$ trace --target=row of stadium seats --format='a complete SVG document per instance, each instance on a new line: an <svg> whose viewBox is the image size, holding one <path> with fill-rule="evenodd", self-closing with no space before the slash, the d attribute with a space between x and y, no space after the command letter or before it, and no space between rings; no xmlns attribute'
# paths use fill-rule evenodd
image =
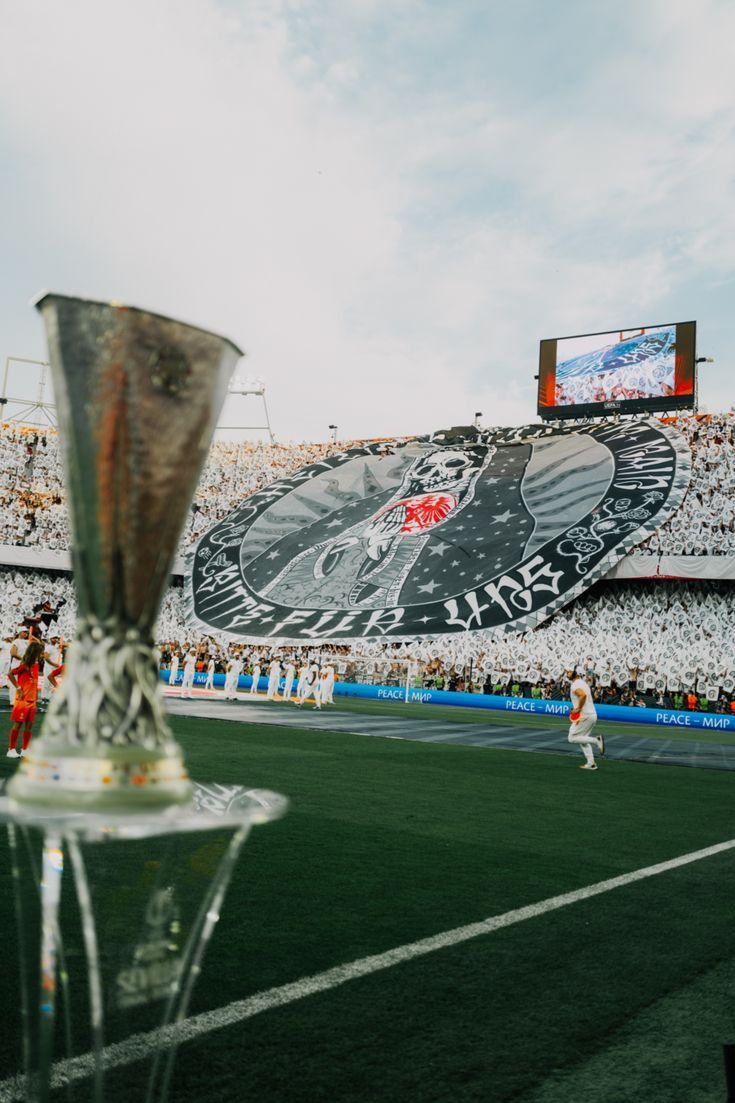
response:
<svg viewBox="0 0 735 1103"><path fill-rule="evenodd" d="M636 550L636 554L693 555L735 555L735 412L704 417L680 416L673 422L685 435L692 449L693 469L691 488L677 514ZM63 474L56 435L0 423L0 543L36 546L57 551L69 548L70 538L63 489ZM277 479L319 460L346 444L282 444L214 442L182 538L182 552L242 502L244 498Z"/></svg>

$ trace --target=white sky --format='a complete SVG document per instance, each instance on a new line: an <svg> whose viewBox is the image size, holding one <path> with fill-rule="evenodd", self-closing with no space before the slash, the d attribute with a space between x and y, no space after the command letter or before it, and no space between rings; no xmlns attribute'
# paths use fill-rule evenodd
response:
<svg viewBox="0 0 735 1103"><path fill-rule="evenodd" d="M334 422L342 438L423 432L470 421L478 409L490 425L533 421L539 339L692 318L698 320L698 354L717 358L702 371L701 400L713 411L735 403L731 350L735 213L735 82L732 73L735 7L729 0L619 0L615 3L475 0L133 0L115 6L94 0L0 0L0 256L0 356L46 357L41 324L28 302L42 288L131 302L226 334L249 353L240 374L262 378L278 439L326 439ZM225 414L229 422L261 414L255 407Z"/></svg>

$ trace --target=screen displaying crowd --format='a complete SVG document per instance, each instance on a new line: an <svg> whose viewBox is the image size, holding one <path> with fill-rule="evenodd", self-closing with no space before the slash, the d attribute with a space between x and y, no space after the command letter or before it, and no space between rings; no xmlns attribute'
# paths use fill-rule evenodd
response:
<svg viewBox="0 0 735 1103"><path fill-rule="evenodd" d="M569 405L666 397L675 394L675 325L647 331L642 335L631 336L627 339L599 346L590 351L578 352L579 346L589 344L589 339L577 338L558 340L557 347L556 392L555 397L557 405Z"/></svg>

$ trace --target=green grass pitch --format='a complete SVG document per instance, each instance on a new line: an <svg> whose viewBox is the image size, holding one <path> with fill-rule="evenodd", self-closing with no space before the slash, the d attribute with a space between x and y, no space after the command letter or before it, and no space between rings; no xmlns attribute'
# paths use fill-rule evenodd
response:
<svg viewBox="0 0 735 1103"><path fill-rule="evenodd" d="M175 718L173 725L195 779L273 788L290 796L292 809L282 821L255 829L243 851L189 1013L216 1009L270 988L733 838L733 777L731 773L608 761L593 775L577 768L582 758L413 742L275 727ZM327 1103L459 1103L603 1103L724 1100L721 1044L735 1035L735 854L729 852L421 957L212 1032L180 1048L171 1097L177 1103L320 1101ZM0 1078L19 1068L17 1001L6 969L0 985L6 1016ZM0 843L0 913L7 956L15 946L7 845ZM143 1099L138 1068L129 1068L124 1103ZM70 1095L74 1101L90 1098L82 1083ZM15 764L2 758L0 773L8 777Z"/></svg>

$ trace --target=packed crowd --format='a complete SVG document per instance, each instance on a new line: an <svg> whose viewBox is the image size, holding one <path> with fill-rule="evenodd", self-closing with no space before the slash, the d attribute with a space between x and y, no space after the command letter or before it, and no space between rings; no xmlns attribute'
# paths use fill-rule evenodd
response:
<svg viewBox="0 0 735 1103"><path fill-rule="evenodd" d="M57 550L69 548L69 533L67 516L63 495L63 474L58 447L58 439L54 431L45 432L13 424L0 424L0 543L15 545L36 546Z"/></svg>
<svg viewBox="0 0 735 1103"><path fill-rule="evenodd" d="M563 696L563 678L570 664L586 672L598 700L643 705L656 704L724 710L735 700L735 637L730 628L735 619L735 590L726 583L702 581L685 583L640 581L627 583L600 583L539 627L522 635L495 637L481 632L399 643L369 640L348 645L299 647L236 642L198 632L186 624L181 587L171 586L164 597L156 631L162 668L169 668L175 655L182 666L192 650L199 669L225 674L231 661L240 661L245 675L257 664L263 672L272 661L295 665L332 663L343 681L551 697ZM47 600L55 607L62 602L53 631L67 641L73 637L76 609L72 585L68 577L21 569L0 571L0 635L5 641L15 637L24 617L41 601Z"/></svg>
<svg viewBox="0 0 735 1103"><path fill-rule="evenodd" d="M735 612L735 593L727 583L704 582L684 583L601 583L536 629L521 635L493 637L483 633L463 634L386 648L380 641L359 645L364 656L356 665L357 680L395 681L406 677L405 659L413 658L416 683L429 687L557 698L564 695L565 672L571 665L586 673L598 700L614 703L724 710L735 700L735 643L730 628ZM405 660L400 668L394 660Z"/></svg>
<svg viewBox="0 0 735 1103"><path fill-rule="evenodd" d="M650 538L636 548L636 553L671 555L735 555L735 411L699 418L681 415L673 422L688 440L692 455L692 478L689 490L678 512Z"/></svg>
<svg viewBox="0 0 735 1103"><path fill-rule="evenodd" d="M649 361L641 363L634 363L609 372L591 372L572 376L562 382L556 381L555 396L557 405L589 404L611 401L624 401L662 396L668 397L674 394L674 374L673 367L664 362Z"/></svg>
<svg viewBox="0 0 735 1103"><path fill-rule="evenodd" d="M686 498L674 517L635 550L635 554L670 555L735 555L735 411L724 414L698 417L687 415L676 418L674 423L686 437L691 447L693 463L692 482ZM0 423L0 544L37 546L54 550L67 549L71 543L63 489L63 475L56 434ZM196 542L203 533L237 507L249 494L350 444L287 444L214 442L183 532L180 548L182 552Z"/></svg>
<svg viewBox="0 0 735 1103"><path fill-rule="evenodd" d="M70 533L63 489L63 473L56 432L46 432L9 423L0 423L0 544L36 546L54 550L69 549ZM215 441L212 445L182 537L180 548L182 553L209 528L238 506L244 498L279 478L292 473L329 455L346 444L323 443L275 444L259 442L232 443Z"/></svg>

